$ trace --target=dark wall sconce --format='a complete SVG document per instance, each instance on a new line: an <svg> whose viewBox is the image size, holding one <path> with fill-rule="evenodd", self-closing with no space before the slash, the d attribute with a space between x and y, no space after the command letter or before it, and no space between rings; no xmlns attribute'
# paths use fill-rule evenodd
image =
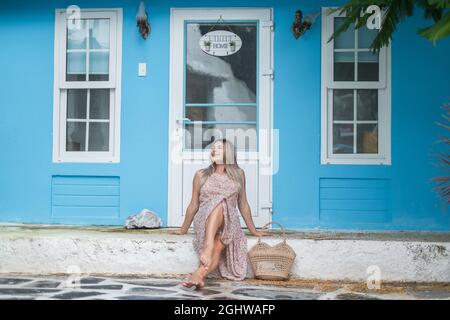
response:
<svg viewBox="0 0 450 320"><path fill-rule="evenodd" d="M139 9L137 15L137 25L139 29L139 33L142 35L143 39L147 39L147 38L150 33L150 25L148 21L148 16L145 8L145 4L144 1L140 1Z"/></svg>
<svg viewBox="0 0 450 320"><path fill-rule="evenodd" d="M297 10L295 13L295 19L292 25L292 32L295 38L296 39L297 39L301 36L308 30L309 30L312 25L316 19L320 14L321 13L310 14L305 17L305 19L303 19L303 14L301 10Z"/></svg>

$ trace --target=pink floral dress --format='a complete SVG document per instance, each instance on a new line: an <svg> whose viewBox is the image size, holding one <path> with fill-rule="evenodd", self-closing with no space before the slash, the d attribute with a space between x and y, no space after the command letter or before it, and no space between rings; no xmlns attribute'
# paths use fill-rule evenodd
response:
<svg viewBox="0 0 450 320"><path fill-rule="evenodd" d="M239 190L238 185L225 174L213 173L206 181L201 188L199 199L200 202L198 211L194 217L193 224L195 235L193 242L194 248L199 256L202 251L205 237L206 221L210 213L219 205L223 205L224 209L224 226L218 231L221 239L225 246L219 261L219 265L218 269L222 277L231 280L242 280L245 278L247 269L247 242L239 220L239 213L237 207L237 202Z"/></svg>

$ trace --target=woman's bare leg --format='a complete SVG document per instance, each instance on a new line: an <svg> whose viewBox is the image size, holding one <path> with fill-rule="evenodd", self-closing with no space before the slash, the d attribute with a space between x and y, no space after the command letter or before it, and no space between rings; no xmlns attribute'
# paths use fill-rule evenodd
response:
<svg viewBox="0 0 450 320"><path fill-rule="evenodd" d="M207 274L208 274L214 271L218 267L219 263L220 257L225 246L220 239L219 233L218 235L217 233L214 239L214 249L212 255L211 263L209 269L208 267Z"/></svg>
<svg viewBox="0 0 450 320"><path fill-rule="evenodd" d="M206 227L204 244L203 251L200 256L200 260L203 265L208 269L211 263L214 246L214 240L218 230L223 225L224 221L224 214L223 201L211 212L206 222Z"/></svg>
<svg viewBox="0 0 450 320"><path fill-rule="evenodd" d="M204 265L200 264L198 269L191 275L189 281L182 284L189 288L196 283L200 287L204 287L204 279L207 275L215 270L218 266L221 254L225 246L221 241L217 233L214 239L214 247L210 266L207 270Z"/></svg>

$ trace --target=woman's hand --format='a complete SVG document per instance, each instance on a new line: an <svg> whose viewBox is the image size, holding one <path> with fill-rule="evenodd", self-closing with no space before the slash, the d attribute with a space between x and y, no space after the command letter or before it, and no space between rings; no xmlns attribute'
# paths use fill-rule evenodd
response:
<svg viewBox="0 0 450 320"><path fill-rule="evenodd" d="M270 236L271 234L270 232L262 231L255 231L251 233L253 234L251 235L258 237L266 236Z"/></svg>
<svg viewBox="0 0 450 320"><path fill-rule="evenodd" d="M188 232L181 229L180 227L179 229L171 230L169 230L169 233L172 234L179 235L183 235L187 233Z"/></svg>

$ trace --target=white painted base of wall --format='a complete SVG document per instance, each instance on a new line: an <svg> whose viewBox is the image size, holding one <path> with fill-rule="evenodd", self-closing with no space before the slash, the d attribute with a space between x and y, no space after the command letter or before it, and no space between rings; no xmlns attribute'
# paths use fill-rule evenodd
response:
<svg viewBox="0 0 450 320"><path fill-rule="evenodd" d="M124 231L95 228L26 228L11 226L1 226L0 231L0 273L50 274L81 272L81 274L136 275L159 276L190 273L198 266L198 260L192 245L192 235L177 236L161 232ZM396 241L390 240L304 239L288 235L288 242L295 250L297 257L292 272L292 278L327 280L364 281L370 276L367 272L369 266L377 266L381 273L381 281L450 282L450 242L417 241L407 240ZM278 243L281 239L273 237L264 237L264 241L270 244ZM248 236L248 249L256 243L257 238ZM249 264L247 277L253 277Z"/></svg>

